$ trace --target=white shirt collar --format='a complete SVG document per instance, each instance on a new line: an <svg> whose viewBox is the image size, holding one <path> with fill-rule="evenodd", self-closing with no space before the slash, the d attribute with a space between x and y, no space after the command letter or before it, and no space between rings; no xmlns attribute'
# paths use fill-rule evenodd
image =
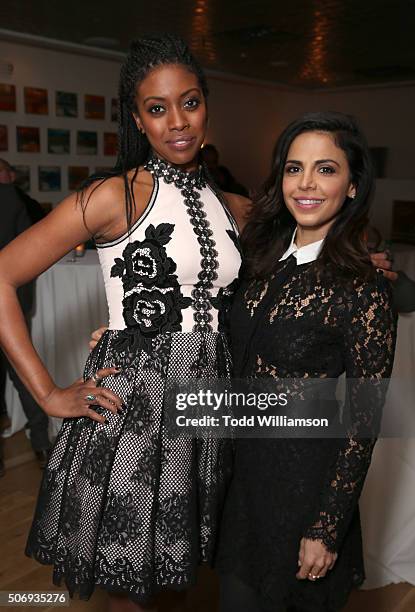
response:
<svg viewBox="0 0 415 612"><path fill-rule="evenodd" d="M282 261L286 259L291 255L294 255L297 261L297 265L308 263L316 260L321 251L324 239L320 240L299 248L295 245L295 240L297 229L295 229L289 247L279 260Z"/></svg>

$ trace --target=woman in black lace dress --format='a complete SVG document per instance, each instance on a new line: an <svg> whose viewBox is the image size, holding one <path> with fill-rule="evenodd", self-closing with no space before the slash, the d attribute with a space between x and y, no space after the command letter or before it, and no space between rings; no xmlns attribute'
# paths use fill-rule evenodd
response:
<svg viewBox="0 0 415 612"><path fill-rule="evenodd" d="M384 396L376 381L391 374L395 336L387 282L372 266L362 237L367 218L372 181L368 149L363 137L352 118L334 113L315 113L300 118L286 129L276 145L272 173L254 207L254 212L242 235L246 269L230 313L230 331L235 377L270 377L274 379L337 378L343 373L355 381L349 401L351 425L344 439L237 439L233 480L228 494L222 525L218 567L222 575L222 612L281 612L286 609L304 612L335 612L344 605L352 588L364 582L358 500L371 459L376 418ZM359 397L361 379L373 379L372 389Z"/></svg>

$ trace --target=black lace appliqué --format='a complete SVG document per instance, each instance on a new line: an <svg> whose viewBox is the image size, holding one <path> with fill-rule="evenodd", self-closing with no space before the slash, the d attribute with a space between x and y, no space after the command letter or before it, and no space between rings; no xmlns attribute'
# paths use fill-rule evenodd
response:
<svg viewBox="0 0 415 612"><path fill-rule="evenodd" d="M138 595L146 592L146 586L152 579L152 564L149 562L145 563L138 572L134 567L134 564L125 556L117 557L115 561L111 561L103 554L100 551L97 556L97 575L106 577L104 579L100 578L102 583L109 586L117 586L126 584L134 585L134 592Z"/></svg>
<svg viewBox="0 0 415 612"><path fill-rule="evenodd" d="M121 277L124 289L123 314L128 331L139 331L145 338L149 339L168 331L172 332L181 330L182 316L182 309L187 308L191 303L191 299L183 296L175 273L177 264L166 254L165 246L171 239L171 235L174 229L174 224L163 223L155 227L151 224L146 230L144 240L131 242L125 248L123 252L123 258L116 258L111 271L111 277Z"/></svg>
<svg viewBox="0 0 415 612"><path fill-rule="evenodd" d="M163 541L167 547L177 543L179 541L188 537L189 524L188 507L186 496L174 493L166 499L162 501L160 505L159 516Z"/></svg>
<svg viewBox="0 0 415 612"><path fill-rule="evenodd" d="M199 192L206 185L202 170L192 173L182 171L153 156L146 164L146 169L156 176L161 178L168 183L173 183L181 190L193 230L200 246L201 262L201 269L198 275L198 282L192 292L195 325L192 330L196 332L205 332L213 330L211 323L213 317L210 312L212 308L212 298L211 291L214 282L217 278L218 254L215 248L216 244L212 237L213 233L210 228Z"/></svg>
<svg viewBox="0 0 415 612"><path fill-rule="evenodd" d="M61 526L63 535L67 537L78 531L80 527L81 515L81 497L75 482L69 488L62 514L62 526Z"/></svg>
<svg viewBox="0 0 415 612"><path fill-rule="evenodd" d="M119 494L111 493L108 500L102 523L102 530L100 534L100 545L107 546L116 542L125 547L129 542L138 538L141 532L141 521L137 516L136 507L133 501L131 493Z"/></svg>
<svg viewBox="0 0 415 612"><path fill-rule="evenodd" d="M105 432L99 431L90 443L89 448L84 461L79 472L86 477L92 485L104 485L107 478L108 472L112 463L116 447L116 441L112 438L107 436Z"/></svg>
<svg viewBox="0 0 415 612"><path fill-rule="evenodd" d="M151 399L147 392L143 383L140 383L135 390L135 398L133 402L131 402L131 407L125 421L124 428L125 433L130 432L140 436L150 426L152 415Z"/></svg>
<svg viewBox="0 0 415 612"><path fill-rule="evenodd" d="M160 456L160 446L158 437L155 433L151 438L147 447L143 451L140 458L137 463L135 468L131 475L130 480L147 486L153 488L157 486L159 472L166 468L168 461L168 456L169 452L167 448L163 449Z"/></svg>
<svg viewBox="0 0 415 612"><path fill-rule="evenodd" d="M227 334L229 330L230 320L230 314L234 295L239 283L239 279L235 279L228 286L220 288L216 297L212 298L212 304L218 311L218 331Z"/></svg>

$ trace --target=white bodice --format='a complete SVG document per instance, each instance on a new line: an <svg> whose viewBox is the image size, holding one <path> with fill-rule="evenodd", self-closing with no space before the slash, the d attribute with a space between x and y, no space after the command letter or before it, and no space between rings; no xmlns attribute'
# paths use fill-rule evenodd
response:
<svg viewBox="0 0 415 612"><path fill-rule="evenodd" d="M186 173L180 172L178 181L168 173L172 171L168 165L167 179L155 161L155 167L147 168L153 173L154 185L150 200L143 214L127 234L110 243L96 244L104 279L109 311L109 329L123 329L137 323L139 328L145 331L161 325L161 332L165 329L166 317L174 323L176 331L186 332L206 330L216 331L218 327L218 311L210 300L217 297L219 289L229 285L238 275L241 259L237 246L235 221L213 191L203 180L189 186L185 184L185 193L181 180ZM177 311L178 296L189 299L180 301L181 321L178 325L173 310Z"/></svg>

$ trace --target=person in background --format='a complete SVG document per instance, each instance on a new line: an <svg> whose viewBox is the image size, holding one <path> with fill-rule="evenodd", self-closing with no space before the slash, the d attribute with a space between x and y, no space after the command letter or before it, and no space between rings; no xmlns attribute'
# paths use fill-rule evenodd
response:
<svg viewBox="0 0 415 612"><path fill-rule="evenodd" d="M16 171L11 164L4 159L0 159L0 184L13 184L18 195L25 207L31 223L32 225L45 217L46 213L38 202L32 198L19 187L15 184L16 178Z"/></svg>
<svg viewBox="0 0 415 612"><path fill-rule="evenodd" d="M5 398L6 374L8 373L19 395L23 410L27 419L27 426L30 432L30 441L40 467L44 467L47 460L50 444L48 436L48 417L35 401L25 387L2 351L0 349L0 433L6 429L9 423ZM17 236L28 228L32 224L19 192L12 184L5 184L5 181L0 181L0 199L1 213L0 236L0 250ZM21 287L18 292L19 301L27 323L29 324L32 308L34 283L32 282ZM4 463L2 449L0 446L0 475L4 475ZM4 174L4 170L0 170L0 175Z"/></svg>
<svg viewBox="0 0 415 612"><path fill-rule="evenodd" d="M219 165L219 154L217 148L212 144L205 144L201 151L201 157L205 163L213 179L219 188L224 192L237 194L245 196L248 196L248 191L244 186L237 182L229 170L229 169L222 165Z"/></svg>
<svg viewBox="0 0 415 612"><path fill-rule="evenodd" d="M383 239L381 234L377 228L373 226L369 226L367 233L367 242L373 263L380 269L388 268L388 272L384 270L384 274L391 282L394 312L403 314L415 311L415 281L407 276L406 273L400 270L392 271L393 257Z"/></svg>

